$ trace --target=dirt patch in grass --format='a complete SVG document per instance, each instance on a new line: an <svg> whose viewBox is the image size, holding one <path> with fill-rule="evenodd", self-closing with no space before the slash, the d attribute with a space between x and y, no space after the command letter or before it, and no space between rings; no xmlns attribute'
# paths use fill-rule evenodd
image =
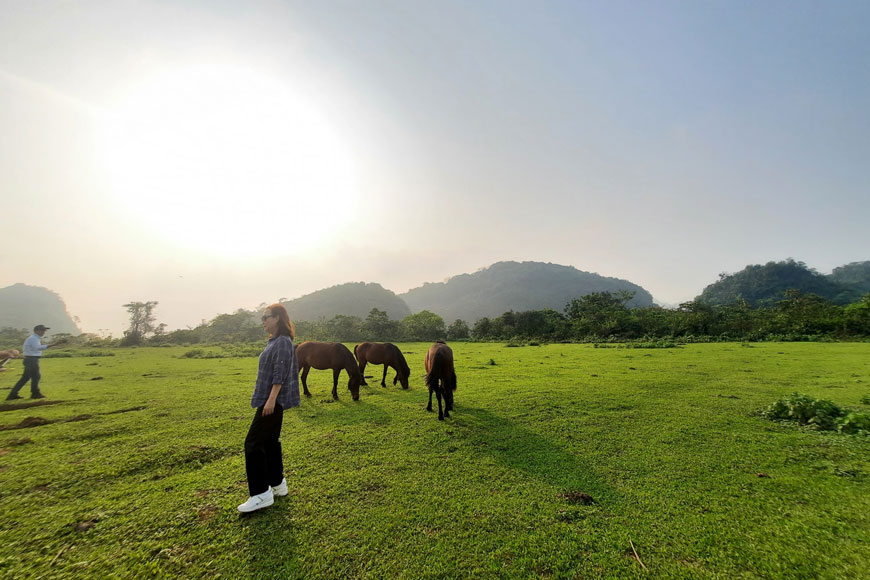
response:
<svg viewBox="0 0 870 580"><path fill-rule="evenodd" d="M573 504L590 505L594 503L594 499L588 494L578 491L570 491L562 494L557 494L557 497L563 499L568 503Z"/></svg>
<svg viewBox="0 0 870 580"><path fill-rule="evenodd" d="M12 439L6 443L9 447L13 447L28 444L34 442L29 438L22 438L18 439Z"/></svg>
<svg viewBox="0 0 870 580"><path fill-rule="evenodd" d="M207 521L212 517L218 512L218 508L213 505L209 505L203 507L198 510L198 517L199 521Z"/></svg>
<svg viewBox="0 0 870 580"><path fill-rule="evenodd" d="M94 527L98 520L94 519L95 520L88 520L80 522L73 524L73 530L77 532L84 532Z"/></svg>
<svg viewBox="0 0 870 580"><path fill-rule="evenodd" d="M31 428L53 423L53 421L40 417L27 417L18 424L6 425L0 425L0 431L9 430Z"/></svg>
<svg viewBox="0 0 870 580"><path fill-rule="evenodd" d="M107 412L101 414L105 415L109 415L125 413L138 411L146 409L146 406L138 406L134 407L128 408Z"/></svg>
<svg viewBox="0 0 870 580"><path fill-rule="evenodd" d="M198 445L155 453L149 456L142 457L136 464L130 466L118 473L118 477L145 475L151 480L158 480L181 471L198 470L210 463L238 452L230 449L221 449Z"/></svg>
<svg viewBox="0 0 870 580"><path fill-rule="evenodd" d="M33 407L59 404L66 401L51 401L37 400L35 401L31 401L20 403L8 403L0 404L0 412L9 411Z"/></svg>
<svg viewBox="0 0 870 580"><path fill-rule="evenodd" d="M83 415L78 415L71 418L66 421L68 422L75 422L84 421L92 418L92 415L88 414L81 414Z"/></svg>

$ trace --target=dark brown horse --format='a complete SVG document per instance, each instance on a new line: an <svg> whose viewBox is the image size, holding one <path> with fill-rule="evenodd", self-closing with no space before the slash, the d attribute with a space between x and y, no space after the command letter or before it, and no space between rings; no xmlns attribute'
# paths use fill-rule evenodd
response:
<svg viewBox="0 0 870 580"><path fill-rule="evenodd" d="M341 369L346 370L349 376L348 388L354 401L359 400L359 388L362 381L360 372L355 359L348 348L339 342L331 343L307 341L296 346L296 353L301 373L301 380L305 395L311 397L306 381L309 370L313 367L318 370L333 369L333 383L332 398L338 401L337 385Z"/></svg>
<svg viewBox="0 0 870 580"><path fill-rule="evenodd" d="M362 376L362 385L366 385L364 372L367 364L379 365L383 364L384 368L381 386L386 387L385 379L388 371L388 367L392 367L396 372L393 382L394 386L397 381L401 382L403 390L409 388L408 380L410 375L410 369L403 354L398 347L391 343L382 343L362 342L354 347L354 354L358 360L360 372Z"/></svg>
<svg viewBox="0 0 870 580"><path fill-rule="evenodd" d="M457 380L454 367L454 363L452 350L442 341L438 341L428 349L425 359L426 381L429 392L429 402L426 410L432 412L432 393L435 392L437 398L439 410L439 421L449 416L449 411L453 409L454 392L457 387ZM442 395L445 403L442 413Z"/></svg>

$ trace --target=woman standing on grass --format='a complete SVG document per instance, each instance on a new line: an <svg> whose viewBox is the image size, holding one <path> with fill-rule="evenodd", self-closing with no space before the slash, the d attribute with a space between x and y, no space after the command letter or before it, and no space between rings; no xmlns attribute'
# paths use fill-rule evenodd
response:
<svg viewBox="0 0 870 580"><path fill-rule="evenodd" d="M301 405L298 378L298 363L292 341L295 337L295 329L285 308L277 302L266 308L261 318L263 327L270 335L266 348L260 355L258 373L251 404L256 411L245 441L245 458L247 478L250 498L238 507L239 512L250 512L273 505L275 496L285 496L288 492L287 484L283 474L283 462L281 445L279 440L283 418L283 410Z"/></svg>

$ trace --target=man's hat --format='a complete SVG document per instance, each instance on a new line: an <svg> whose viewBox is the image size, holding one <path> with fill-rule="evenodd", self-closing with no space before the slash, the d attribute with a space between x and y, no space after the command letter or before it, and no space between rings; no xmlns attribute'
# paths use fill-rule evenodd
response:
<svg viewBox="0 0 870 580"><path fill-rule="evenodd" d="M51 328L44 325L40 324L34 327L34 332L36 332L50 329Z"/></svg>

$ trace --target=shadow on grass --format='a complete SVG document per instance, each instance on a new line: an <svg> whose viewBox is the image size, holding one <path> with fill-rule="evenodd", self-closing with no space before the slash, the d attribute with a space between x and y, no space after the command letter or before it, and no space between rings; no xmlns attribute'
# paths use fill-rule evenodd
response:
<svg viewBox="0 0 870 580"><path fill-rule="evenodd" d="M393 420L392 415L382 408L369 402L364 398L354 402L349 396L337 401L331 399L317 399L313 397L303 401L301 407L293 410L294 418L304 423L313 424L319 429L329 429L337 427L349 427L355 424L367 423L380 424L387 424Z"/></svg>
<svg viewBox="0 0 870 580"><path fill-rule="evenodd" d="M564 493L579 492L590 494L596 503L611 503L618 500L618 494L598 477L594 468L581 452L573 452L564 445L533 431L519 423L480 408L458 406L453 413L453 428L461 430L476 452L487 456L510 469L522 472L559 489Z"/></svg>
<svg viewBox="0 0 870 580"><path fill-rule="evenodd" d="M298 555L297 537L299 535L292 520L293 501L285 497L276 499L273 506L253 513L240 515L239 519L249 543L247 564L243 570L237 570L234 577L256 579L305 578Z"/></svg>

